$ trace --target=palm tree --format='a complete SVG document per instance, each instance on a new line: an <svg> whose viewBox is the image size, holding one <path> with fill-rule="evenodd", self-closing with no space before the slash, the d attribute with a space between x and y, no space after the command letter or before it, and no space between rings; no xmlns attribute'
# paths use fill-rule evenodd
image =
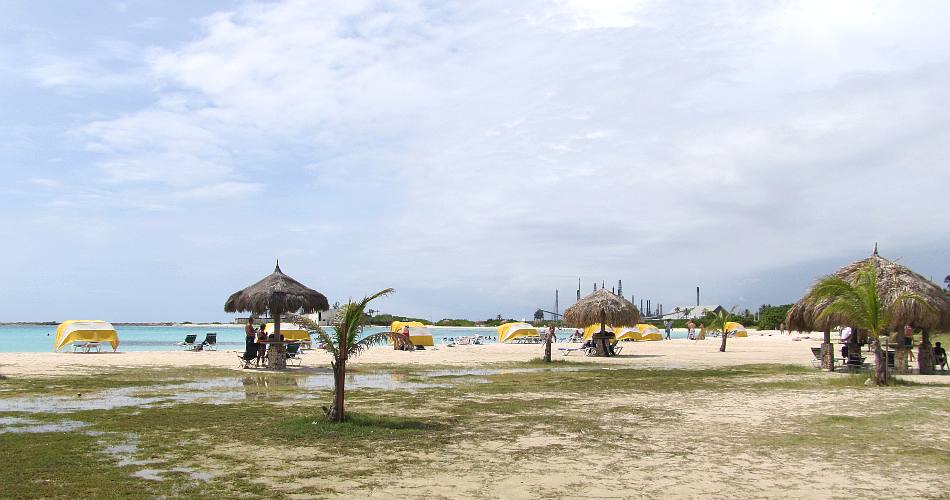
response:
<svg viewBox="0 0 950 500"><path fill-rule="evenodd" d="M709 314L708 319L710 322L710 328L721 333L722 340L719 351L725 353L728 335L727 324L732 321L732 312L735 308L735 306L728 311L722 310Z"/></svg>
<svg viewBox="0 0 950 500"><path fill-rule="evenodd" d="M816 320L823 320L833 315L848 321L852 327L868 332L875 354L875 372L874 383L878 385L887 385L886 362L879 337L885 335L891 324L892 312L906 302L915 302L925 308L932 309L931 305L915 294L907 292L899 294L890 305L884 302L878 289L878 271L875 265L868 263L860 268L851 282L835 276L831 276L821 279L813 288L807 297L808 301L830 301L829 305L822 310Z"/></svg>
<svg viewBox="0 0 950 500"><path fill-rule="evenodd" d="M949 291L950 289L950 275L947 275L944 280L944 281Z"/></svg>
<svg viewBox="0 0 950 500"><path fill-rule="evenodd" d="M544 317L544 312L543 310L539 308L534 313L534 320L537 322L543 321Z"/></svg>
<svg viewBox="0 0 950 500"><path fill-rule="evenodd" d="M316 336L333 358L331 364L334 374L334 397L332 405L327 411L328 418L334 422L341 422L345 420L344 406L344 390L346 363L349 358L355 356L375 344L386 341L390 336L390 332L381 332L369 335L360 340L360 335L366 323L367 317L363 313L370 301L393 292L393 288L388 288L355 302L351 300L342 307L334 323L334 334L329 334L309 319L304 317L295 318L296 322L302 324L310 331L311 335Z"/></svg>

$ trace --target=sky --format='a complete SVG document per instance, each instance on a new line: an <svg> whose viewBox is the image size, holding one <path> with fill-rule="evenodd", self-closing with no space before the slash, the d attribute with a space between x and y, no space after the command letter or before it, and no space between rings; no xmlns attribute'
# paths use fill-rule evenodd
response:
<svg viewBox="0 0 950 500"><path fill-rule="evenodd" d="M207 321L231 319L222 309L227 296L270 273L278 258L283 271L338 302L393 286L397 292L373 305L382 312L431 318L530 317L537 308L552 309L559 289L561 310L573 303L579 277L584 295L602 281L667 309L693 303L699 285L703 303L745 307L795 302L815 278L870 254L872 247L941 284L950 271L950 212L947 201L950 178L950 3L937 1L691 2L588 0L452 2L386 1L0 1L0 242L0 322L92 318L116 321Z"/></svg>

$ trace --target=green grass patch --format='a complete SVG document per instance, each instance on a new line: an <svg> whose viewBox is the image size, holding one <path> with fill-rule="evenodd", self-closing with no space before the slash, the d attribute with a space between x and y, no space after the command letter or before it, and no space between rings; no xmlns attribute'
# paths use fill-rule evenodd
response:
<svg viewBox="0 0 950 500"><path fill-rule="evenodd" d="M278 436L303 441L320 441L326 439L363 440L370 439L379 444L376 440L388 438L404 438L444 430L445 425L428 420L416 418L381 415L347 411L345 421L340 423L332 422L323 414L299 416L281 420L277 424L274 430Z"/></svg>

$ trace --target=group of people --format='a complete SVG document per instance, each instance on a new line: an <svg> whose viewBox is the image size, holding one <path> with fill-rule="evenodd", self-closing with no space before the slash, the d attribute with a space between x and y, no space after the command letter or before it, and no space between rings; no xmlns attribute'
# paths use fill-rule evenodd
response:
<svg viewBox="0 0 950 500"><path fill-rule="evenodd" d="M255 328L253 324L253 318L248 318L245 328L245 351L241 358L244 360L244 368L249 368L252 360L257 368L266 364L266 360L267 344L264 343L269 340L283 340L282 335L280 339L272 338L265 332L265 325L261 324L259 328Z"/></svg>
<svg viewBox="0 0 950 500"><path fill-rule="evenodd" d="M860 346L867 343L865 339L860 339L851 327L844 327L840 330L839 337L841 348L841 354L843 359L855 358L860 356ZM905 324L902 332L895 332L891 338L895 342L902 348L898 351L913 361L914 357L912 349L914 345L914 330L911 325ZM941 371L947 370L948 364L946 350L938 340L933 347L934 364L939 367Z"/></svg>
<svg viewBox="0 0 950 500"><path fill-rule="evenodd" d="M705 340L706 330L704 323L700 323L698 333L697 330L697 325L690 319L687 324L687 340ZM673 321L668 319L664 321L665 337L666 340L671 340L671 335L673 327Z"/></svg>

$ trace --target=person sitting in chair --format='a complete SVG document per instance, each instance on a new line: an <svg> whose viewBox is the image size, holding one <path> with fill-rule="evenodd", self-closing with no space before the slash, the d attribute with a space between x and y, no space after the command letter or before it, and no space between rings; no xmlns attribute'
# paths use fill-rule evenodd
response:
<svg viewBox="0 0 950 500"><path fill-rule="evenodd" d="M935 343L933 350L935 365L939 367L941 371L945 371L948 367L946 350L942 346L940 341Z"/></svg>

